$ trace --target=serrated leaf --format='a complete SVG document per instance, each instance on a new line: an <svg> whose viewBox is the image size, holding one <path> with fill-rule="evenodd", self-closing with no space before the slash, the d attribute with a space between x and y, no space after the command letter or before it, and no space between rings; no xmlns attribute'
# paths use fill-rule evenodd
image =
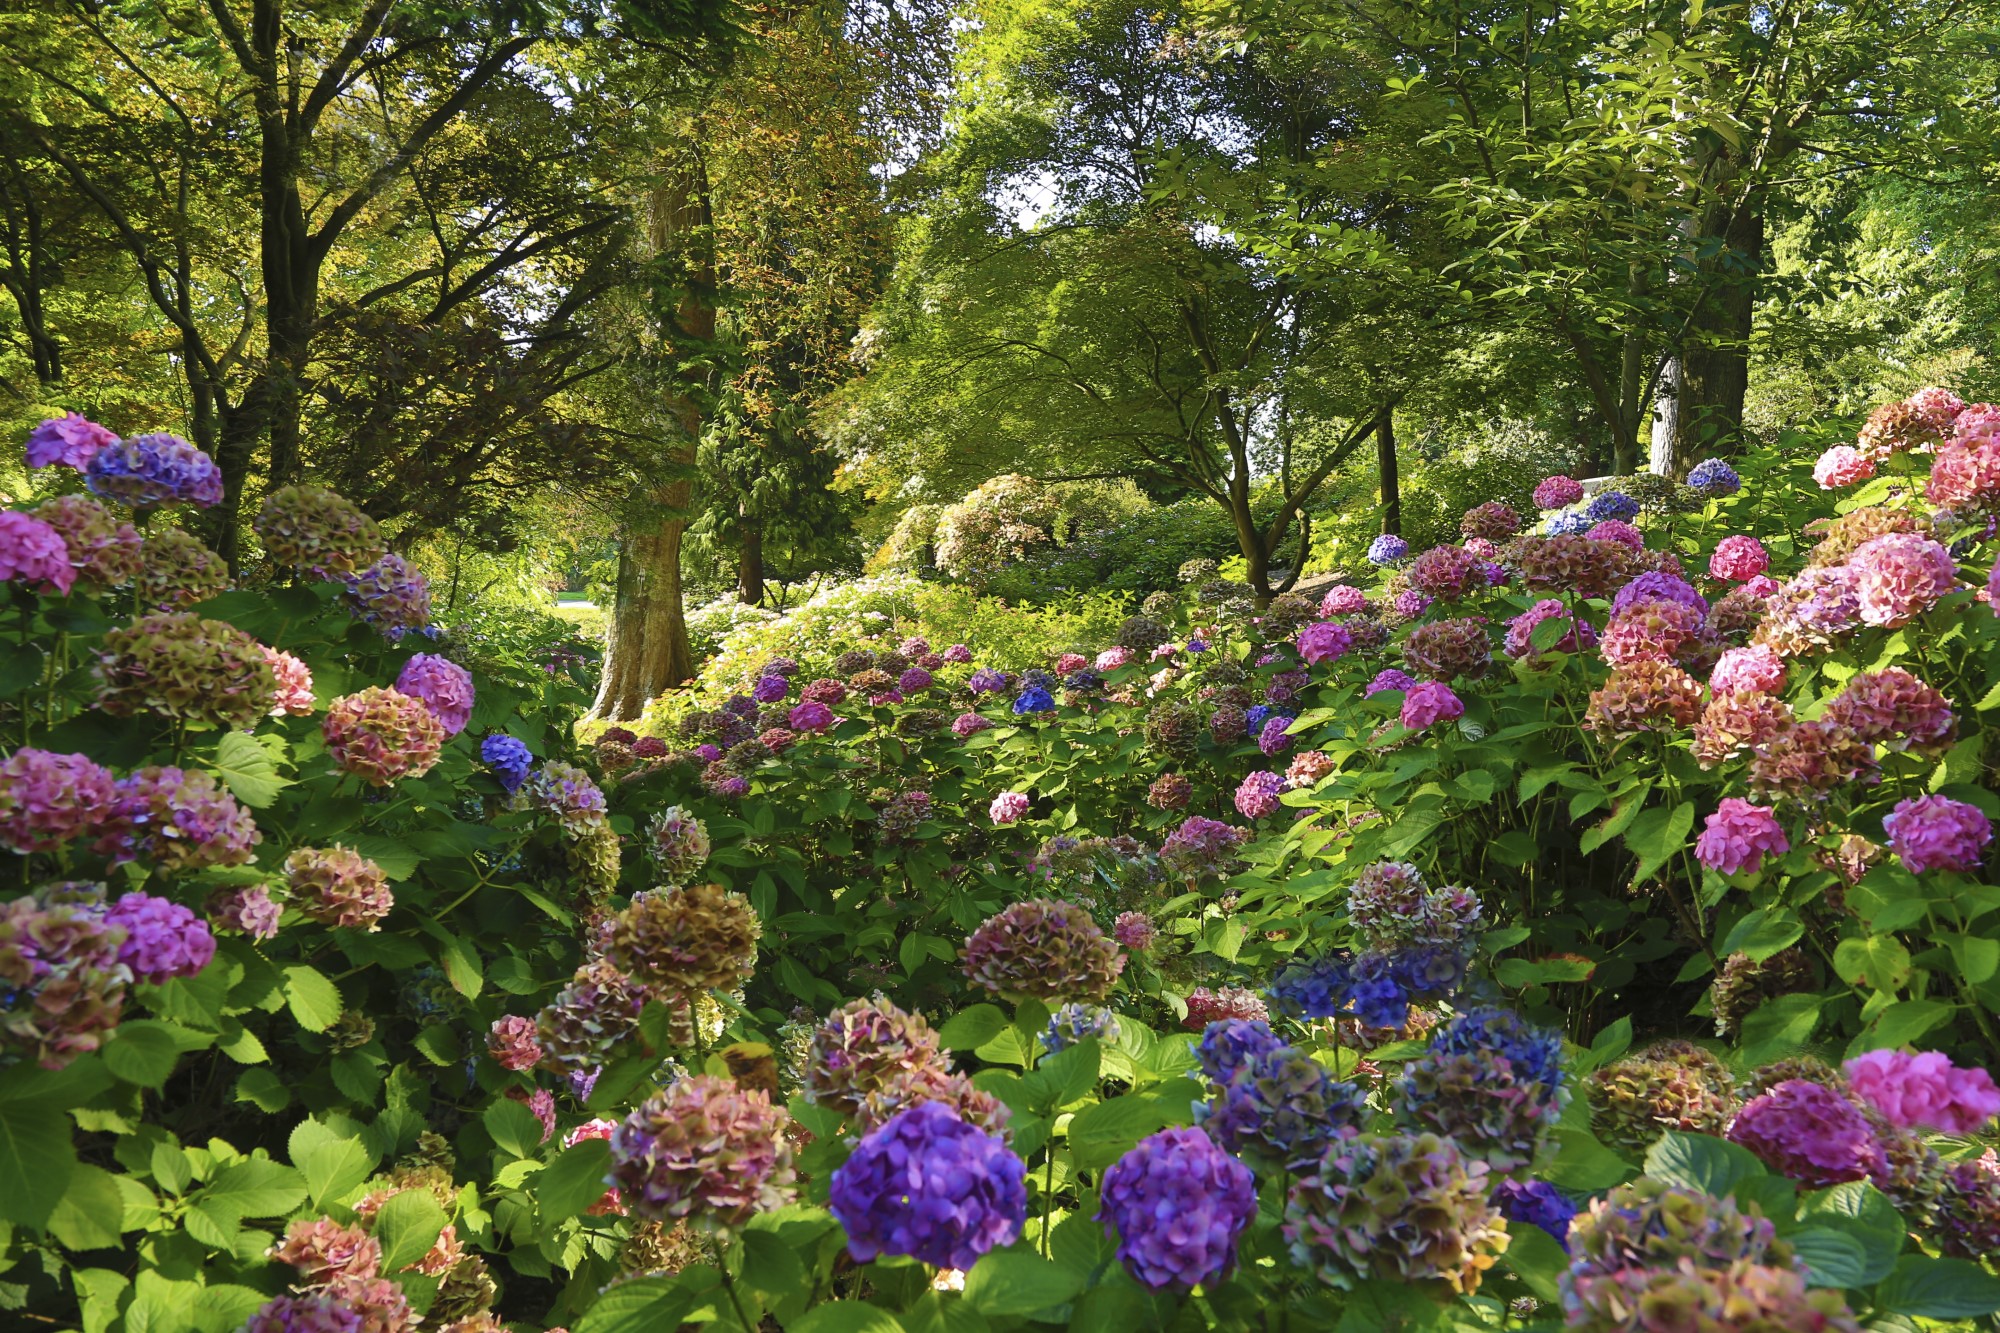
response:
<svg viewBox="0 0 2000 1333"><path fill-rule="evenodd" d="M318 970L307 965L291 965L283 969L285 1000L296 1021L308 1031L323 1032L338 1020L343 1010L343 1001L338 987Z"/></svg>
<svg viewBox="0 0 2000 1333"><path fill-rule="evenodd" d="M535 1179L534 1192L544 1225L551 1225L578 1215L602 1198L608 1186L606 1180L610 1165L609 1143L601 1139L585 1139L564 1150Z"/></svg>
<svg viewBox="0 0 2000 1333"><path fill-rule="evenodd" d="M986 1044L1009 1026L1008 1018L997 1005L981 1003L973 1005L952 1016L939 1030L940 1043L945 1049L954 1051L973 1050Z"/></svg>
<svg viewBox="0 0 2000 1333"><path fill-rule="evenodd" d="M66 1191L77 1166L68 1117L51 1101L0 1102L0 1219L39 1228L45 1225Z"/></svg>
<svg viewBox="0 0 2000 1333"><path fill-rule="evenodd" d="M266 1159L251 1157L226 1168L198 1195L204 1206L240 1219L247 1217L277 1217L288 1213L308 1196L303 1176L294 1169Z"/></svg>
<svg viewBox="0 0 2000 1333"><path fill-rule="evenodd" d="M1818 994L1802 993L1778 997L1762 1005L1744 1020L1742 1032L1743 1062L1752 1066L1770 1063L1801 1048L1811 1036L1823 1012L1824 1002Z"/></svg>
<svg viewBox="0 0 2000 1333"><path fill-rule="evenodd" d="M1715 1136L1668 1130L1648 1153L1645 1160L1647 1175L1665 1182L1721 1197L1728 1195L1738 1182L1766 1174L1761 1162L1745 1148Z"/></svg>
<svg viewBox="0 0 2000 1333"><path fill-rule="evenodd" d="M614 1286L597 1298L575 1326L575 1333L660 1333L664 1330L678 1328L694 1306L699 1294L686 1279L685 1273L681 1279L641 1278Z"/></svg>
<svg viewBox="0 0 2000 1333"><path fill-rule="evenodd" d="M106 1067L122 1081L150 1088L159 1088L171 1074L179 1058L180 1046L161 1023L142 1020L122 1024L104 1044L102 1053Z"/></svg>
<svg viewBox="0 0 2000 1333"><path fill-rule="evenodd" d="M292 780L281 777L269 753L248 732L226 731L218 743L216 755L208 764L243 805L256 809L264 809L273 804L282 790L292 784Z"/></svg>
<svg viewBox="0 0 2000 1333"><path fill-rule="evenodd" d="M124 1203L117 1183L110 1173L92 1165L80 1163L76 1166L62 1197L49 1218L47 1229L56 1240L69 1250L81 1251L116 1247L120 1241L119 1223L124 1214Z"/></svg>
<svg viewBox="0 0 2000 1333"><path fill-rule="evenodd" d="M268 1068L259 1067L247 1070L237 1079L235 1096L236 1100L254 1105L267 1114L274 1114L288 1105L291 1099L291 1091L280 1077Z"/></svg>
<svg viewBox="0 0 2000 1333"><path fill-rule="evenodd" d="M497 1145L517 1158L526 1158L534 1155L542 1141L542 1124L527 1106L519 1102L504 1098L489 1105L482 1117L486 1129Z"/></svg>
<svg viewBox="0 0 2000 1333"><path fill-rule="evenodd" d="M1062 1304L1075 1296L1083 1288L1085 1277L1052 1262L1019 1243L1011 1247L989 1251L967 1272L964 1299L971 1308L984 1316L1024 1315Z"/></svg>
<svg viewBox="0 0 2000 1333"><path fill-rule="evenodd" d="M374 1170L376 1159L360 1141L355 1139L339 1139L315 1143L305 1151L303 1161L299 1163L311 1200L317 1208L338 1200L366 1180Z"/></svg>
<svg viewBox="0 0 2000 1333"><path fill-rule="evenodd" d="M372 1230L382 1247L381 1272L394 1275L418 1262L431 1250L449 1219L429 1190L409 1189L396 1194L383 1203L377 1214Z"/></svg>

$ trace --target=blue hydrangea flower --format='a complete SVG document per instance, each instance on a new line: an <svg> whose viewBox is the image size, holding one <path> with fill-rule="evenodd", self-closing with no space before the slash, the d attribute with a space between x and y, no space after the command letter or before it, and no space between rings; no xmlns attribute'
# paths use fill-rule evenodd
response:
<svg viewBox="0 0 2000 1333"><path fill-rule="evenodd" d="M1538 1082L1553 1090L1561 1088L1564 1078L1561 1038L1555 1032L1528 1022L1512 1010L1494 1006L1480 1006L1463 1012L1438 1029L1431 1038L1432 1050L1454 1054L1486 1049L1506 1058L1518 1080Z"/></svg>
<svg viewBox="0 0 2000 1333"><path fill-rule="evenodd" d="M1593 523L1614 520L1629 521L1640 513L1640 504L1624 492L1609 490L1599 493L1591 499L1585 511L1586 515Z"/></svg>
<svg viewBox="0 0 2000 1333"><path fill-rule="evenodd" d="M1247 734L1254 736L1259 735L1267 719L1272 715L1273 709L1269 704L1256 704L1245 710L1244 719Z"/></svg>
<svg viewBox="0 0 2000 1333"><path fill-rule="evenodd" d="M1287 1044L1274 1034L1265 1020L1231 1019L1215 1020L1207 1025L1197 1051L1203 1075L1215 1083L1225 1083L1252 1058L1284 1048Z"/></svg>
<svg viewBox="0 0 2000 1333"><path fill-rule="evenodd" d="M1352 979L1353 957L1344 953L1333 953L1318 958L1295 962L1282 971L1269 988L1271 999L1282 1012L1305 1019L1321 1019L1335 1017L1347 1006Z"/></svg>
<svg viewBox="0 0 2000 1333"><path fill-rule="evenodd" d="M210 457L185 440L170 434L147 434L106 444L91 456L85 470L87 485L92 494L137 508L147 508L173 502L186 502L205 508L219 503L224 493L220 470Z"/></svg>
<svg viewBox="0 0 2000 1333"><path fill-rule="evenodd" d="M1547 535L1572 535L1587 532L1594 524L1592 518L1584 511L1566 511L1551 515L1545 522L1544 530Z"/></svg>
<svg viewBox="0 0 2000 1333"><path fill-rule="evenodd" d="M1056 707L1054 699L1047 689L1039 685L1031 685L1022 691L1012 704L1012 713L1017 716L1053 711Z"/></svg>
<svg viewBox="0 0 2000 1333"><path fill-rule="evenodd" d="M1208 651L1209 646L1206 641L1198 637L1192 637L1187 642L1185 646L1187 652L1191 654L1200 654Z"/></svg>
<svg viewBox="0 0 2000 1333"><path fill-rule="evenodd" d="M1392 564L1405 558L1409 552L1409 544L1402 537L1391 534L1381 534L1374 538L1367 551L1367 559L1378 567Z"/></svg>
<svg viewBox="0 0 2000 1333"><path fill-rule="evenodd" d="M908 1256L939 1267L969 1270L985 1252L1017 1240L1026 1216L1025 1165L999 1137L967 1124L952 1107L942 1102L928 1102L898 1113L861 1139L851 1157L831 1174L828 1207L847 1233L849 1254L856 1262L867 1263L882 1255Z"/></svg>
<svg viewBox="0 0 2000 1333"><path fill-rule="evenodd" d="M1093 1038L1108 1042L1117 1040L1120 1029L1116 1015L1110 1010L1101 1006L1079 1003L1067 1003L1057 1008L1051 1015L1043 1038L1045 1046L1052 1053L1058 1052L1086 1038Z"/></svg>
<svg viewBox="0 0 2000 1333"><path fill-rule="evenodd" d="M1688 475L1687 484L1705 496L1716 497L1731 495L1737 493L1742 485L1740 477L1728 463L1719 459L1708 459L1696 465Z"/></svg>
<svg viewBox="0 0 2000 1333"><path fill-rule="evenodd" d="M1575 1205L1553 1186L1544 1181L1528 1181L1502 1180L1492 1191L1493 1203L1509 1221L1537 1226L1549 1234L1568 1251L1571 1223L1577 1211Z"/></svg>
<svg viewBox="0 0 2000 1333"><path fill-rule="evenodd" d="M518 739L503 733L491 733L481 743L481 757L507 792L511 794L523 784L534 762L532 753L527 745Z"/></svg>

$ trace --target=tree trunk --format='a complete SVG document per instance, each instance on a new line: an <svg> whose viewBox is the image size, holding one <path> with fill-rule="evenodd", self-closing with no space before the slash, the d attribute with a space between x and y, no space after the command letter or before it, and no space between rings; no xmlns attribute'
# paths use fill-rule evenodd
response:
<svg viewBox="0 0 2000 1333"><path fill-rule="evenodd" d="M1674 443L1680 420L1680 386L1682 371L1680 357L1669 360L1662 374L1659 392L1655 402L1649 450L1649 471L1664 476L1676 475L1673 465Z"/></svg>
<svg viewBox="0 0 2000 1333"><path fill-rule="evenodd" d="M1401 499L1398 461L1393 420L1394 406L1385 406L1377 419L1376 446L1382 517L1381 533L1401 536Z"/></svg>
<svg viewBox="0 0 2000 1333"><path fill-rule="evenodd" d="M693 677L694 669L684 618L680 558L691 482L681 481L635 498L620 551L615 600L600 688L591 712L594 718L617 721L637 719L651 699Z"/></svg>
<svg viewBox="0 0 2000 1333"><path fill-rule="evenodd" d="M681 550L693 485L691 473L701 426L706 370L698 366L682 373L684 390L665 403L665 411L682 442L672 460L680 475L648 492L628 510L620 547L620 566L600 688L590 716L604 721L637 718L648 700L693 678L694 664L686 630L681 571ZM670 358L676 341L706 346L715 336L715 277L709 185L703 162L698 155L663 175L649 203L648 241L655 254L681 253L687 259L687 286L676 311L660 331Z"/></svg>
<svg viewBox="0 0 2000 1333"><path fill-rule="evenodd" d="M762 521L747 514L740 514L739 519L739 600L746 605L756 606L762 604L765 594L765 577L762 544Z"/></svg>
<svg viewBox="0 0 2000 1333"><path fill-rule="evenodd" d="M1754 195L1731 213L1718 207L1704 222L1701 239L1722 242L1718 256L1706 263L1714 287L1703 304L1681 366L1680 400L1671 451L1670 474L1679 478L1703 458L1740 452L1744 403L1748 379L1748 354L1764 248L1764 223L1761 198Z"/></svg>

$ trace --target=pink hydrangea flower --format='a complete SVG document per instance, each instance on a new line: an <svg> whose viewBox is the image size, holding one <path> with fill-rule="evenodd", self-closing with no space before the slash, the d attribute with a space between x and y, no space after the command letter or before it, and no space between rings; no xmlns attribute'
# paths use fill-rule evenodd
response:
<svg viewBox="0 0 2000 1333"><path fill-rule="evenodd" d="M1328 617L1358 613L1366 610L1368 603L1365 593L1359 588L1345 584L1337 584L1328 589L1323 596L1320 605L1320 615Z"/></svg>
<svg viewBox="0 0 2000 1333"><path fill-rule="evenodd" d="M1865 1053L1843 1065L1853 1091L1895 1125L1961 1135L1975 1135L2000 1112L2000 1089L1985 1069L1955 1067L1945 1055L1936 1051L1913 1054L1897 1050L1880 1049Z"/></svg>
<svg viewBox="0 0 2000 1333"><path fill-rule="evenodd" d="M1446 684L1433 681L1422 681L1411 686L1406 693L1400 712L1401 725L1411 730L1423 730L1439 722L1457 719L1464 714L1464 704Z"/></svg>
<svg viewBox="0 0 2000 1333"><path fill-rule="evenodd" d="M1941 435L1948 434L1958 418L1966 409L1965 401L1949 390L1934 385L1918 390L1904 401Z"/></svg>
<svg viewBox="0 0 2000 1333"><path fill-rule="evenodd" d="M1055 673L1059 676L1066 676L1072 672L1090 665L1089 659L1082 654L1071 652L1065 652L1058 657L1055 668Z"/></svg>
<svg viewBox="0 0 2000 1333"><path fill-rule="evenodd" d="M1612 519L1598 522L1585 532L1585 536L1593 540L1616 542L1634 552L1642 551L1644 547L1644 535L1634 526L1621 520Z"/></svg>
<svg viewBox="0 0 2000 1333"><path fill-rule="evenodd" d="M1721 801L1718 809L1710 815L1695 847L1696 858L1704 866L1724 874L1735 874L1743 871L1756 872L1767 855L1782 855L1789 850L1789 842L1772 811L1739 798L1729 797Z"/></svg>
<svg viewBox="0 0 2000 1333"><path fill-rule="evenodd" d="M2000 434L2000 405L1985 403L1976 403L1967 406L1952 423L1952 434L1959 439L1968 439L1987 435Z"/></svg>
<svg viewBox="0 0 2000 1333"><path fill-rule="evenodd" d="M1275 772L1259 771L1248 775L1239 786L1234 797L1236 809L1248 819L1257 819L1276 814L1281 807L1279 798L1285 787L1285 780Z"/></svg>
<svg viewBox="0 0 2000 1333"><path fill-rule="evenodd" d="M1397 620L1409 620L1417 618L1434 602L1431 597L1415 589L1405 589L1392 600L1390 611Z"/></svg>
<svg viewBox="0 0 2000 1333"><path fill-rule="evenodd" d="M1876 465L1873 459L1852 446L1838 444L1824 452L1815 464L1813 477L1820 487L1829 490L1847 487L1871 478L1875 473Z"/></svg>
<svg viewBox="0 0 2000 1333"><path fill-rule="evenodd" d="M466 726L476 698L472 677L464 668L439 655L420 653L412 657L401 669L393 687L398 692L421 700L428 706L448 737L457 736Z"/></svg>
<svg viewBox="0 0 2000 1333"><path fill-rule="evenodd" d="M1982 509L1992 507L2000 498L2000 437L1985 436L1944 444L1938 449L1926 489L1927 498L1936 506L1953 509Z"/></svg>
<svg viewBox="0 0 2000 1333"><path fill-rule="evenodd" d="M1537 507L1543 510L1559 509L1575 503L1583 498L1584 489L1580 482L1561 474L1546 478L1535 486L1532 498Z"/></svg>
<svg viewBox="0 0 2000 1333"><path fill-rule="evenodd" d="M1866 624L1893 627L1901 625L1927 610L1957 586L1957 567L1946 548L1928 537L1909 533L1890 533L1870 539L1855 551L1848 562L1854 572L1861 619Z"/></svg>
<svg viewBox="0 0 2000 1333"><path fill-rule="evenodd" d="M82 472L101 448L118 442L118 438L113 432L71 411L61 418L45 420L30 432L26 447L26 463L32 470L58 464Z"/></svg>
<svg viewBox="0 0 2000 1333"><path fill-rule="evenodd" d="M818 733L829 729L836 720L830 708L819 700L807 700L789 710L788 719L790 728L795 732Z"/></svg>
<svg viewBox="0 0 2000 1333"><path fill-rule="evenodd" d="M263 654L272 671L277 683L270 712L272 716L306 716L312 714L316 706L310 669L302 660L287 652L263 647Z"/></svg>
<svg viewBox="0 0 2000 1333"><path fill-rule="evenodd" d="M490 1029L487 1041L489 1052L504 1069L515 1072L533 1068L544 1054L537 1038L536 1020L517 1015L508 1015L494 1021Z"/></svg>
<svg viewBox="0 0 2000 1333"><path fill-rule="evenodd" d="M1769 576L1760 574L1749 579L1742 584L1742 591L1760 599L1768 599L1781 591L1783 585Z"/></svg>
<svg viewBox="0 0 2000 1333"><path fill-rule="evenodd" d="M940 655L942 660L947 663L958 664L969 664L973 659L971 651L968 646L962 643L958 643L949 646Z"/></svg>
<svg viewBox="0 0 2000 1333"><path fill-rule="evenodd" d="M211 892L204 905L211 929L238 933L257 940L274 938L278 933L282 912L262 884L243 887L221 887Z"/></svg>
<svg viewBox="0 0 2000 1333"><path fill-rule="evenodd" d="M1132 651L1119 644L1100 652L1095 659L1095 668L1101 671L1115 670L1128 664L1132 659Z"/></svg>
<svg viewBox="0 0 2000 1333"><path fill-rule="evenodd" d="M1007 791L996 794L989 807L989 815L995 826L1004 826L1013 824L1026 815L1030 805L1030 799L1024 792Z"/></svg>
<svg viewBox="0 0 2000 1333"><path fill-rule="evenodd" d="M1740 534L1726 537L1719 543L1710 560L1709 571L1712 577L1731 582L1744 582L1765 572L1769 565L1769 556L1765 549L1754 537Z"/></svg>
<svg viewBox="0 0 2000 1333"><path fill-rule="evenodd" d="M1138 911L1127 911L1119 914L1114 922L1113 936L1118 944L1130 951L1142 952L1151 947L1157 936L1157 927L1148 914Z"/></svg>
<svg viewBox="0 0 2000 1333"><path fill-rule="evenodd" d="M1982 853L1992 837L1991 822L1977 807L1940 796L1929 795L1901 800L1883 822L1892 849L1912 873L1920 874L1937 868L1969 873L1978 869Z"/></svg>
<svg viewBox="0 0 2000 1333"><path fill-rule="evenodd" d="M119 959L138 980L158 985L169 979L194 976L207 966L216 952L216 943L207 922L182 905L140 892L127 892L108 908L104 923L122 928L126 936L119 949Z"/></svg>
<svg viewBox="0 0 2000 1333"><path fill-rule="evenodd" d="M68 593L75 582L76 572L67 545L55 528L40 519L19 511L0 509L0 580L22 582L38 592Z"/></svg>
<svg viewBox="0 0 2000 1333"><path fill-rule="evenodd" d="M99 824L113 817L116 805L116 788L111 774L85 755L54 753L24 746L0 763L0 844L22 853L47 852L96 829Z"/></svg>
<svg viewBox="0 0 2000 1333"><path fill-rule="evenodd" d="M1315 665L1336 660L1352 648L1353 640L1351 632L1334 621L1321 621L1308 626L1300 632L1298 639L1300 654L1308 664Z"/></svg>
<svg viewBox="0 0 2000 1333"><path fill-rule="evenodd" d="M1726 649L1713 669L1709 679L1710 688L1716 695L1753 693L1758 694L1775 694L1784 687L1788 675L1785 660L1764 646Z"/></svg>

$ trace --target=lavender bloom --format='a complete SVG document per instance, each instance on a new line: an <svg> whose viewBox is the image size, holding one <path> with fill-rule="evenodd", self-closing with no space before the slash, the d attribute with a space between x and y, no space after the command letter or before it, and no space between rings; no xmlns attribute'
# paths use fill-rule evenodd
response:
<svg viewBox="0 0 2000 1333"><path fill-rule="evenodd" d="M1238 1241L1258 1210L1253 1174L1196 1129L1177 1128L1159 1131L1140 1142L1104 1173L1098 1220L1111 1223L1119 1233L1118 1258L1137 1281L1151 1289L1190 1288L1226 1275L1233 1269Z"/></svg>
<svg viewBox="0 0 2000 1333"><path fill-rule="evenodd" d="M188 502L204 508L220 503L223 495L221 471L209 456L179 437L168 434L148 434L102 445L91 457L85 469L88 488L100 498L117 500L134 508L148 508L174 502Z"/></svg>

